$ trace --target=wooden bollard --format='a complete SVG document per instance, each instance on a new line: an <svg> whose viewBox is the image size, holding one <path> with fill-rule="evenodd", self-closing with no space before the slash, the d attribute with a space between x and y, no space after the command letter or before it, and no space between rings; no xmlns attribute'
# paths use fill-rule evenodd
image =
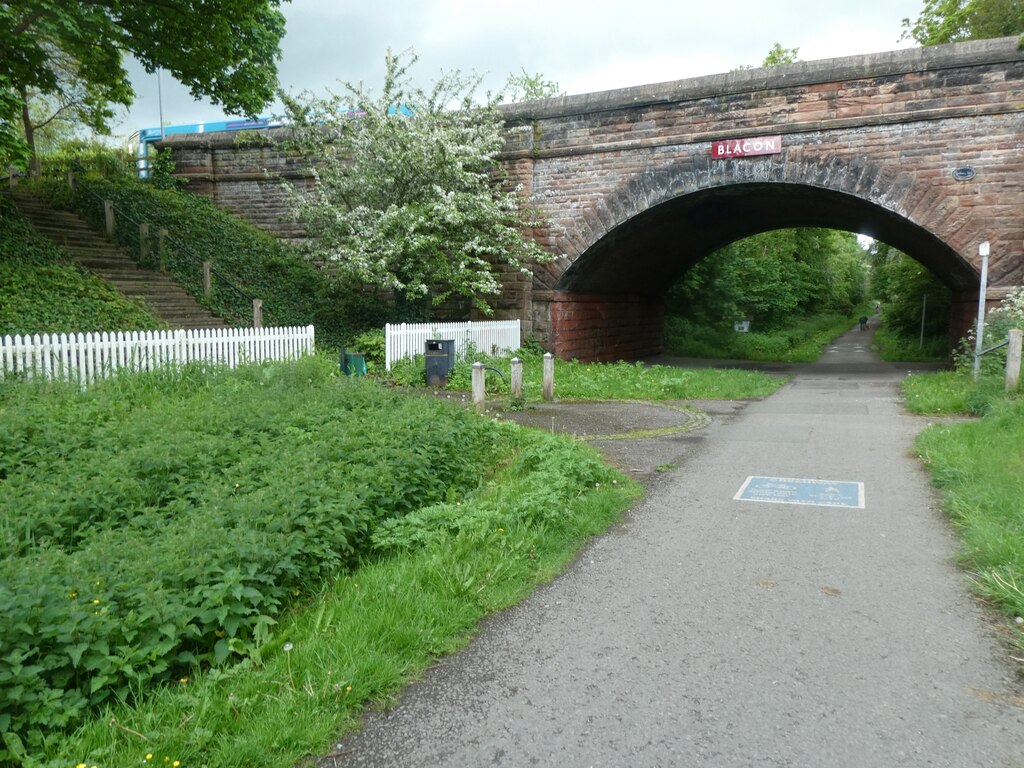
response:
<svg viewBox="0 0 1024 768"><path fill-rule="evenodd" d="M511 360L510 367L510 378L511 396L514 401L521 401L523 398L523 361L517 357Z"/></svg>
<svg viewBox="0 0 1024 768"><path fill-rule="evenodd" d="M471 377L472 387L472 396L475 407L479 411L483 410L485 403L485 366L479 362L475 362L472 366L472 373Z"/></svg>
<svg viewBox="0 0 1024 768"><path fill-rule="evenodd" d="M147 264L150 253L149 230L149 224L145 222L139 223L139 247L140 261L143 265Z"/></svg>
<svg viewBox="0 0 1024 768"><path fill-rule="evenodd" d="M545 353L543 360L543 399L546 401L552 401L554 398L554 356L550 353Z"/></svg>
<svg viewBox="0 0 1024 768"><path fill-rule="evenodd" d="M257 298L253 299L253 328L263 328L263 313L262 300Z"/></svg>
<svg viewBox="0 0 1024 768"><path fill-rule="evenodd" d="M157 243L157 252L159 269L162 271L166 271L166 240L168 235L168 231L165 227L158 230Z"/></svg>
<svg viewBox="0 0 1024 768"><path fill-rule="evenodd" d="M1022 338L1024 334L1021 329L1011 329L1009 332L1005 379L1005 387L1008 392L1016 389L1020 381L1020 375L1022 351Z"/></svg>
<svg viewBox="0 0 1024 768"><path fill-rule="evenodd" d="M113 238L115 222L114 215L114 205L112 200L104 200L103 203L104 207L105 225L106 234L108 238Z"/></svg>
<svg viewBox="0 0 1024 768"><path fill-rule="evenodd" d="M203 279L203 289L204 297L209 298L212 292L212 264L209 260L202 263Z"/></svg>

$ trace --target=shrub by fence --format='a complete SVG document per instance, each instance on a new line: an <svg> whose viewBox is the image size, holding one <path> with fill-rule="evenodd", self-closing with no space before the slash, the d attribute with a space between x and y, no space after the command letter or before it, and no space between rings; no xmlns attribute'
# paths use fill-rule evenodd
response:
<svg viewBox="0 0 1024 768"><path fill-rule="evenodd" d="M20 336L6 336L0 339L0 379L12 376L75 381L84 386L123 370L150 370L167 365L202 361L236 367L239 363L294 359L313 352L314 325L304 327L208 329Z"/></svg>
<svg viewBox="0 0 1024 768"><path fill-rule="evenodd" d="M456 355L462 355L470 345L486 354L496 355L517 350L521 345L521 320L505 321L401 324L386 324L385 329L385 367L390 370L394 362L423 354L425 342L429 340L446 339L455 340Z"/></svg>

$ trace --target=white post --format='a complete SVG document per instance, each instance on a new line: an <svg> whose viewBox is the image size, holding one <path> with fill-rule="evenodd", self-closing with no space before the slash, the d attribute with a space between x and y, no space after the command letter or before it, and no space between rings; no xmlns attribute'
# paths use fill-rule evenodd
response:
<svg viewBox="0 0 1024 768"><path fill-rule="evenodd" d="M510 376L511 384L511 395L514 401L521 401L523 398L523 361L517 357L511 360Z"/></svg>
<svg viewBox="0 0 1024 768"><path fill-rule="evenodd" d="M1021 329L1011 329L1009 333L1005 377L1005 387L1008 392L1017 388L1020 380L1020 376L1022 349L1022 338L1024 334Z"/></svg>
<svg viewBox="0 0 1024 768"><path fill-rule="evenodd" d="M543 363L543 399L551 402L554 398L554 357L550 352L544 354Z"/></svg>
<svg viewBox="0 0 1024 768"><path fill-rule="evenodd" d="M983 347L983 338L987 288L988 259L990 252L990 243L986 241L979 244L979 254L982 259L981 275L980 279L978 313L976 331L976 344L972 378L977 379L979 374L981 351Z"/></svg>
<svg viewBox="0 0 1024 768"><path fill-rule="evenodd" d="M478 411L483 410L485 402L485 366L479 362L475 362L472 366L472 393L473 401Z"/></svg>

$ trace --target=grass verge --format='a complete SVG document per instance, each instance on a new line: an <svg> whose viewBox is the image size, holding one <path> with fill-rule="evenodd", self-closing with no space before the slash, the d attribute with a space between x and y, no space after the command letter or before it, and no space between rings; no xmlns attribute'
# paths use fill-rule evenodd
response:
<svg viewBox="0 0 1024 768"><path fill-rule="evenodd" d="M688 369L666 366L649 366L642 363L587 363L555 359L555 395L560 400L633 400L742 399L768 396L785 383L789 378L755 371L715 369ZM501 371L502 378L488 370L486 380L489 393L509 396L510 358L477 354L471 351L465 359L458 362L449 379L448 389L468 392L471 388L471 365L474 360ZM523 361L524 400L536 403L542 399L543 359L541 354L520 352L519 356ZM424 358L418 356L413 360L404 360L395 364L387 380L399 386L425 386Z"/></svg>
<svg viewBox="0 0 1024 768"><path fill-rule="evenodd" d="M923 345L919 337L909 338L900 334L886 325L884 322L876 331L874 340L880 356L884 361L899 362L940 362L949 359L949 346L946 336L925 338Z"/></svg>
<svg viewBox="0 0 1024 768"><path fill-rule="evenodd" d="M666 327L666 343L669 354L699 358L736 359L760 361L813 362L819 358L825 345L855 326L857 315L871 313L865 305L849 316L845 314L830 314L796 319L790 327L773 331L738 333L731 328L710 328L679 317L670 317Z"/></svg>
<svg viewBox="0 0 1024 768"><path fill-rule="evenodd" d="M1015 621L1024 615L1024 483L1024 399L1004 395L1002 377L981 377L976 383L970 375L955 371L907 377L903 391L908 408L917 413L954 414L984 414L978 421L928 427L918 438L914 447L943 496L944 508L963 540L958 560L968 572L976 592L1013 620L1006 625L1013 642L1024 650L1024 626Z"/></svg>

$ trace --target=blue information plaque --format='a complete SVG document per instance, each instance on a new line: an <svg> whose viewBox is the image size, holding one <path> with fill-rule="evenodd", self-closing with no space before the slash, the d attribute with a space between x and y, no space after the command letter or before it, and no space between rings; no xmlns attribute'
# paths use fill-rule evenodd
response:
<svg viewBox="0 0 1024 768"><path fill-rule="evenodd" d="M744 483L734 497L736 500L863 509L865 505L864 486L862 482L750 476Z"/></svg>

